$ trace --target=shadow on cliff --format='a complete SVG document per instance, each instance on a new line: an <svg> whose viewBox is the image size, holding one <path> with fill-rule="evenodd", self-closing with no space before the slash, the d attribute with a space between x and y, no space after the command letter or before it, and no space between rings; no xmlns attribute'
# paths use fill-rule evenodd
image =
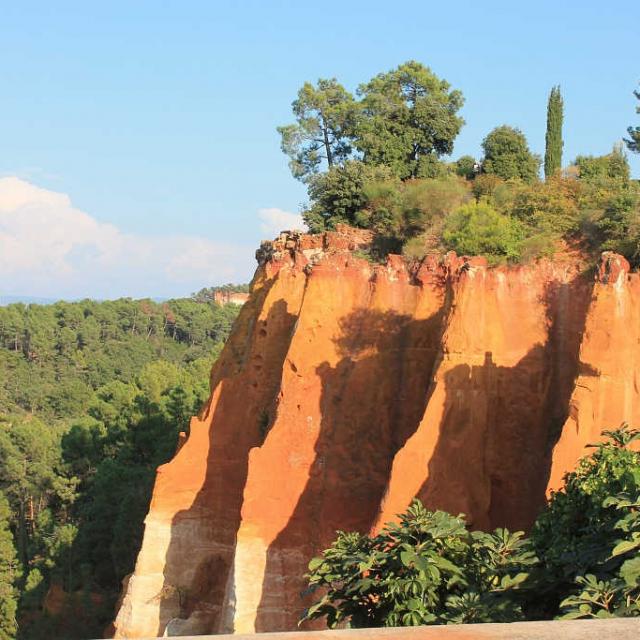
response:
<svg viewBox="0 0 640 640"><path fill-rule="evenodd" d="M569 403L578 374L597 374L580 363L579 353L594 282L581 275L568 284L553 283L546 291L544 300L549 328L547 343L535 346L512 367L496 366L491 352L486 352L482 364L460 364L444 374L445 399L438 441L428 466L428 475L417 496L430 508L465 514L472 528L486 529L504 526L514 530L529 530L543 504L550 473L551 455L569 413Z"/></svg>
<svg viewBox="0 0 640 640"><path fill-rule="evenodd" d="M321 379L321 424L308 481L286 526L269 547L261 600L256 617L256 631L290 630L296 626L301 606L300 593L304 588L303 574L310 556L333 541L337 529L367 532L375 520L387 485L394 456L419 424L427 404L435 365L440 356L441 340L446 312L444 308L424 321L390 311L359 310L344 318L340 324L341 333L336 342L340 359L335 368L324 362L316 370Z"/></svg>
<svg viewBox="0 0 640 640"><path fill-rule="evenodd" d="M239 330L238 344L231 344L224 355L230 361L221 363L220 392L217 401L205 407L209 446L205 480L191 507L175 514L171 526L171 539L165 561L164 586L159 595L160 623L158 632L161 636L169 619L177 617L190 620L184 624L184 632L197 634L217 632L220 628L227 580L232 564L248 467L249 449L260 444L264 434L260 418L273 409L280 384L283 363L298 316L288 312L286 301L280 300L272 305L265 320L255 321L268 290L265 286L261 301L252 300L254 309L242 309L246 314L245 324Z"/></svg>
<svg viewBox="0 0 640 640"><path fill-rule="evenodd" d="M302 606L309 603L300 599L306 584L302 577L308 560L333 541L337 529L366 532L374 525L388 481L394 456L419 426L433 390L434 367L439 363L445 310L422 322L392 313L359 311L344 319L337 344L343 357L334 368L325 363L317 369L322 379L322 423L309 480L289 521L268 549L265 576L256 622L256 632L295 629ZM479 364L460 364L444 375L445 405L435 449L428 466L428 478L417 494L428 507L466 513L473 528L505 526L528 529L543 503L553 449L567 416L575 379L581 371L579 352L594 283L581 275L568 284L550 284L543 297L549 328L546 344L537 345L512 367L497 366L490 351Z"/></svg>

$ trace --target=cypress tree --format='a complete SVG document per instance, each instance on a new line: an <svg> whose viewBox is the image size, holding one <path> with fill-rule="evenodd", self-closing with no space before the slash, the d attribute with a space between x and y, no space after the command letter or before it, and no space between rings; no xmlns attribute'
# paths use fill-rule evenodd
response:
<svg viewBox="0 0 640 640"><path fill-rule="evenodd" d="M551 177L561 168L563 143L562 136L563 114L563 100L560 91L560 86L552 87L548 102L547 115L546 144L545 157L544 165L545 178Z"/></svg>

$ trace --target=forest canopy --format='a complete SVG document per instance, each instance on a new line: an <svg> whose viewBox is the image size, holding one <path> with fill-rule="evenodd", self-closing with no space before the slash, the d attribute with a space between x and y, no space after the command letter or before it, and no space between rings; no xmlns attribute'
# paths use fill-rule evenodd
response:
<svg viewBox="0 0 640 640"><path fill-rule="evenodd" d="M100 637L111 618L123 577L132 571L138 550L156 468L173 456L180 431L188 431L190 417L198 412L209 393L209 372L226 339L239 309L236 305L220 306L211 301L215 289L203 289L190 299L175 299L160 303L149 300L80 301L41 305L15 304L0 308L0 638L77 638ZM62 610L53 612L43 607L44 596L54 588L67 595ZM223 290L247 289L228 284Z"/></svg>

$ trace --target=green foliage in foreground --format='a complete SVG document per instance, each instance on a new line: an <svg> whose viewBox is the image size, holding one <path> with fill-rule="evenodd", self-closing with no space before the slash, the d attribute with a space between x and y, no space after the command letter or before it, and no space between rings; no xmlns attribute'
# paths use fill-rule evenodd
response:
<svg viewBox="0 0 640 640"><path fill-rule="evenodd" d="M640 438L639 432L624 426L614 432L603 432L608 440L596 446L593 456L582 459L576 471L566 475L564 488L552 496L549 504L539 517L530 538L501 528L489 533L468 530L462 516L455 517L441 511L429 512L416 500L401 518L399 524L389 524L376 536L339 532L336 542L309 563L309 590L324 593L307 611L303 620L325 618L329 626L371 627L482 622L500 622L557 617L567 619L597 617L640 616L640 454L628 446Z"/></svg>
<svg viewBox="0 0 640 640"><path fill-rule="evenodd" d="M548 507L539 517L533 529L531 537L543 568L540 594L545 596L547 608L555 606L559 602L565 618L625 616L639 616L640 611L640 453L627 446L640 439L640 432L625 427L613 432L605 432L609 441L597 446L592 456L583 458L575 471L566 475L563 489L553 495Z"/></svg>
<svg viewBox="0 0 640 640"><path fill-rule="evenodd" d="M310 587L326 589L326 594L307 611L306 619L325 617L330 628L346 622L352 627L407 626L433 624L522 620L520 588L528 576L529 567L535 563L535 556L522 538L522 533L512 534L502 528L490 533L468 531L462 517L455 517L441 511L428 512L419 501L415 501L397 524L389 524L377 536L371 537L354 533L339 533L337 541L319 557L312 560L310 566Z"/></svg>
<svg viewBox="0 0 640 640"><path fill-rule="evenodd" d="M132 571L140 543L156 467L174 455L179 431L188 431L190 417L196 413L208 395L210 367L229 333L239 307L211 304L209 290L204 290L191 299L173 300L160 304L147 300L87 301L49 305L12 305L0 308L0 640L14 638L17 618L18 637L33 640L55 637L74 638L100 637L112 617L122 578ZM52 586L66 593L62 610L52 615L43 610L43 598Z"/></svg>

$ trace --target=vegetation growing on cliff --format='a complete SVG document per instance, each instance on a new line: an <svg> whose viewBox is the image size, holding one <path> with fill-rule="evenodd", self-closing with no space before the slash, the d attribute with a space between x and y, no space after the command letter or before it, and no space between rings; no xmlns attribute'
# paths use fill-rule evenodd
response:
<svg viewBox="0 0 640 640"><path fill-rule="evenodd" d="M566 475L563 489L554 494L536 522L530 538L498 528L492 533L467 531L463 516L455 517L441 511L428 512L418 500L400 518L400 524L389 524L376 536L339 532L337 540L308 566L310 590L323 589L324 595L305 613L305 619L325 618L331 628L343 623L356 627L513 621L526 619L640 616L640 454L628 446L640 438L640 432L624 426L613 432L604 432L608 439L596 446L593 456L583 458L575 471Z"/></svg>
<svg viewBox="0 0 640 640"><path fill-rule="evenodd" d="M388 249L415 258L452 249L461 254L478 253L495 262L506 260L517 262L551 254L561 241L576 244L587 252L616 251L626 256L634 266L640 264L640 184L630 179L628 162L619 146L610 153L601 157L580 156L564 175L558 174L544 181L527 182L518 178L504 179L495 174L481 174L470 180L451 173L438 178L401 181L383 167L371 167L355 160L314 178L309 188L316 201L305 213L307 222L316 232L340 222L375 230ZM480 237L478 226L461 224L471 211L484 212ZM503 237L508 228L508 240L492 243L480 238Z"/></svg>
<svg viewBox="0 0 640 640"><path fill-rule="evenodd" d="M530 151L527 139L520 130L503 124L491 131L485 138L482 143L484 154L482 169L483 173L493 175L504 180L520 180L526 183L531 183L538 179L541 159Z"/></svg>
<svg viewBox="0 0 640 640"><path fill-rule="evenodd" d="M209 393L209 371L228 334L239 307L211 304L209 290L194 294L194 299L171 300L161 304L146 300L87 301L49 305L12 305L0 308L0 638L14 638L17 617L21 638L65 637L72 638L101 637L111 617L122 578L132 571L142 535L142 527L157 466L169 459L175 450L179 431L187 431L189 418L197 412Z"/></svg>
<svg viewBox="0 0 640 640"><path fill-rule="evenodd" d="M562 129L564 115L563 111L564 107L560 87L556 86L551 91L548 102L547 113L547 127L545 141L544 173L546 178L552 177L561 170L562 164L562 152L563 148Z"/></svg>
<svg viewBox="0 0 640 640"><path fill-rule="evenodd" d="M465 121L456 114L464 103L462 92L452 89L447 81L439 78L427 67L416 61L409 61L388 72L381 73L358 87L358 101L335 79L320 79L315 87L306 82L291 107L297 122L279 128L282 149L290 158L290 167L294 177L307 181L324 166L329 170L350 160L360 158L367 165L388 167L397 178L435 177L440 170L440 156L452 153L454 140Z"/></svg>
<svg viewBox="0 0 640 640"><path fill-rule="evenodd" d="M552 89L548 102L544 182L539 178L541 158L531 152L526 136L518 129L504 124L495 128L482 141L484 156L479 162L467 155L450 164L445 161L464 122L457 114L464 101L462 94L419 62L410 61L359 86L356 98L334 80L319 80L316 87L305 83L292 107L297 123L279 128L294 176L306 182L310 203L301 211L310 230L316 233L342 223L375 230L380 238L376 254L401 251L411 259L451 249L460 253L479 252L493 262L531 260L549 254L565 242L594 253L609 249L622 253L636 266L640 264L640 186L630 179L629 167L621 144L602 157L579 156L562 171L563 100L558 86ZM629 127L627 145L631 151L638 151L638 128ZM476 221L482 220L482 240L477 239L478 226L461 223L473 209ZM434 192L443 194L438 211L431 204Z"/></svg>
<svg viewBox="0 0 640 640"><path fill-rule="evenodd" d="M202 289L191 300L58 303L49 307L16 305L0 309L0 638L31 637L102 635L123 576L131 571L138 549L155 470L174 453L179 433L207 396L209 368L229 332L238 308L211 305L214 289ZM359 86L356 98L334 79L305 84L292 106L296 122L278 129L293 174L307 185L310 202L303 215L312 232L329 229L342 222L376 231L383 249L419 259L429 252L453 249L461 253L487 255L492 262L525 260L549 253L563 240L593 250L614 249L640 265L640 187L632 180L622 145L602 157L580 156L562 172L562 98L555 88L549 100L545 181L539 180L540 162L520 129L501 124L485 136L481 161L468 156L446 163L461 127L462 94L421 64L412 60ZM576 618L640 614L640 458L627 447L639 434L625 429L616 432L573 472L539 518L529 540L500 528L492 533L468 532L462 517L427 510L415 502L397 526L389 526L376 537L342 533L332 547L310 564L310 584L329 589L307 617L326 617L332 626L346 621L355 626L504 621L543 616ZM640 152L640 127L628 127L627 149ZM269 416L265 409L258 420L261 433L268 428Z"/></svg>
<svg viewBox="0 0 640 640"><path fill-rule="evenodd" d="M625 140L628 147L632 152L640 153L640 126L630 126L627 131L629 138ZM636 98L640 101L640 91L635 91L634 94ZM640 106L636 107L636 112L640 115Z"/></svg>

